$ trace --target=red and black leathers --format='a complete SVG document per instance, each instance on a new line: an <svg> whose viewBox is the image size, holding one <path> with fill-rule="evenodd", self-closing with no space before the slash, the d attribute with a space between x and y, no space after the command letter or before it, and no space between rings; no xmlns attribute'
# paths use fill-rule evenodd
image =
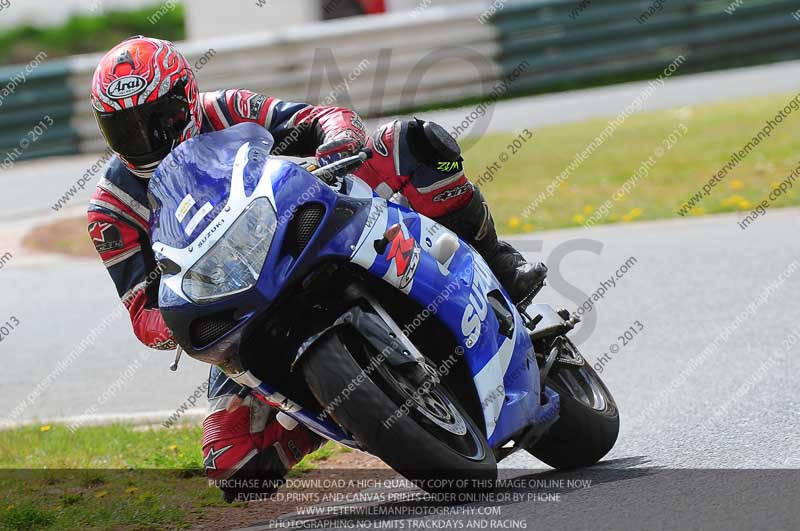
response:
<svg viewBox="0 0 800 531"><path fill-rule="evenodd" d="M362 123L357 114L349 109L286 102L244 90L228 90L200 95L202 113L201 134L226 128L244 122L260 123L275 137L274 155L313 156L329 162L366 144L374 150L374 156L356 173L386 198L399 191L417 211L436 218L457 212L472 201L473 188L464 175L460 160L439 160L421 136L420 122L392 122L382 127L367 141ZM158 308L159 273L151 248L148 232L150 210L147 198L148 179L135 175L116 157L99 183L88 207L89 233L117 288L118 294L129 311L134 332L143 343L156 349L172 349L176 346ZM243 402L235 395L242 389L215 367L211 370L209 390L209 412L204 424L203 447L207 472L212 479L228 479L242 475L252 476L265 467L279 475L319 445L320 439L305 428L277 416L271 407L251 396Z"/></svg>
<svg viewBox="0 0 800 531"><path fill-rule="evenodd" d="M158 273L150 245L148 229L150 211L147 199L148 179L138 177L129 171L118 158L114 158L105 175L99 182L90 203L88 215L90 237L108 270L124 303L129 310L134 332L143 343L156 349L174 349L174 344L157 307ZM275 154L313 156L320 145L339 139L349 139L363 143L364 135L363 125L355 112L339 107L317 107L300 103L290 103L244 90L227 90L214 93L200 93L203 116L201 134L245 122L256 122L267 128L275 138Z"/></svg>

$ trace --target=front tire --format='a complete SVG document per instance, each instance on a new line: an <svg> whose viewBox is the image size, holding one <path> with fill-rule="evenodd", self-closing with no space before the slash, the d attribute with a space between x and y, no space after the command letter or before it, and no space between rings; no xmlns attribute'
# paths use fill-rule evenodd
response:
<svg viewBox="0 0 800 531"><path fill-rule="evenodd" d="M618 408L611 394L594 370L578 352L576 347L567 340L567 348L572 350L575 362L571 363L556 362L547 377L546 384L557 392L560 398L560 416L554 425L533 445L526 450L532 455L552 467L562 470L591 466L604 457L613 447L618 437L620 420Z"/></svg>
<svg viewBox="0 0 800 531"><path fill-rule="evenodd" d="M446 388L440 384L431 390L448 409L443 415L452 417L453 424L430 422L430 414L415 414L410 407L407 414L397 415L402 395L392 384L392 379L385 377L386 365L368 372L363 369L337 332L333 332L319 340L302 364L303 373L312 392L323 408L367 450L381 459L398 472L427 491L456 490L447 482L428 482L433 479L461 479L493 481L497 476L495 457L483 434ZM367 356L361 364L368 368L371 357ZM349 387L349 396L342 398ZM462 432L461 438L452 435ZM443 483L451 488L442 488ZM365 345L360 347L369 352Z"/></svg>

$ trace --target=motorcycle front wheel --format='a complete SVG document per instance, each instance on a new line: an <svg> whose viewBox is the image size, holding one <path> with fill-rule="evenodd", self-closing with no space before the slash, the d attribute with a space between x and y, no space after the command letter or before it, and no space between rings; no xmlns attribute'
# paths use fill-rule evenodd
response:
<svg viewBox="0 0 800 531"><path fill-rule="evenodd" d="M440 383L421 394L404 376L402 370L385 363L374 363L376 352L364 343L350 339L346 341L335 331L318 341L302 362L302 370L308 386L325 412L354 437L363 448L381 459L399 473L429 492L475 490L470 488L456 488L456 484L480 485L484 488L498 477L495 457L485 437L448 389ZM473 480L466 482L457 482L461 479Z"/></svg>

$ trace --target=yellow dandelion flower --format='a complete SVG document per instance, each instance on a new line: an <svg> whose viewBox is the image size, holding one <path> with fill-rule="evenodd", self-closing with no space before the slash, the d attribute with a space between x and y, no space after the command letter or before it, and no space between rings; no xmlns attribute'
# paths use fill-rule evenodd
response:
<svg viewBox="0 0 800 531"><path fill-rule="evenodd" d="M594 210L593 206L589 205L585 205L583 208L583 213L587 215L591 214L595 211Z"/></svg>
<svg viewBox="0 0 800 531"><path fill-rule="evenodd" d="M740 209L745 210L746 210L750 209L752 205L751 204L749 200L743 199L737 203L737 205Z"/></svg>
<svg viewBox="0 0 800 531"><path fill-rule="evenodd" d="M638 208L638 207L633 209L624 215L623 216L623 222L630 222L634 220L640 216L642 212L641 208Z"/></svg>
<svg viewBox="0 0 800 531"><path fill-rule="evenodd" d="M517 228L521 225L521 221L518 217L514 216L509 219L508 224L511 228Z"/></svg>
<svg viewBox="0 0 800 531"><path fill-rule="evenodd" d="M744 188L744 182L738 179L734 179L729 182L729 187L733 190L740 190Z"/></svg>
<svg viewBox="0 0 800 531"><path fill-rule="evenodd" d="M742 201L746 199L739 195L733 195L726 198L722 199L722 205L725 206L733 206L738 204Z"/></svg>
<svg viewBox="0 0 800 531"><path fill-rule="evenodd" d="M108 492L106 491L99 491L101 492L97 492L94 496L96 498L101 498L107 496Z"/></svg>
<svg viewBox="0 0 800 531"><path fill-rule="evenodd" d="M177 447L178 448L176 444L173 444L169 446L168 449L172 451L177 451Z"/></svg>
<svg viewBox="0 0 800 531"><path fill-rule="evenodd" d="M581 214L575 214L573 218L573 221L578 224L583 224L585 221L585 217Z"/></svg>
<svg viewBox="0 0 800 531"><path fill-rule="evenodd" d="M44 425L40 427L40 431L42 432L46 432L51 430L51 426L49 425Z"/></svg>
<svg viewBox="0 0 800 531"><path fill-rule="evenodd" d="M705 212L704 208L700 207L695 207L690 210L690 214L692 215L699 216L705 214Z"/></svg>
<svg viewBox="0 0 800 531"><path fill-rule="evenodd" d="M533 232L535 228L533 224L529 223L525 223L527 224L524 224L523 229L525 232Z"/></svg>
<svg viewBox="0 0 800 531"><path fill-rule="evenodd" d="M772 189L776 188L780 186L780 182L778 181L772 181L770 184L770 188Z"/></svg>
<svg viewBox="0 0 800 531"><path fill-rule="evenodd" d="M130 494L131 494L139 490L139 488L137 487L130 487L125 490L125 493Z"/></svg>

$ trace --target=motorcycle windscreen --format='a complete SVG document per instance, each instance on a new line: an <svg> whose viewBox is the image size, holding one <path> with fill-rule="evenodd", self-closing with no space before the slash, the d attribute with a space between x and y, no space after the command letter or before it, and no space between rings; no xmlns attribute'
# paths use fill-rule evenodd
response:
<svg viewBox="0 0 800 531"><path fill-rule="evenodd" d="M220 131L203 134L184 142L172 151L159 165L148 186L148 194L151 204L150 229L151 240L176 248L185 248L201 234L226 205L230 196L231 178L237 153L244 144L249 144L243 175L246 195L252 193L260 179L274 142L272 135L263 127L253 123L244 123Z"/></svg>

